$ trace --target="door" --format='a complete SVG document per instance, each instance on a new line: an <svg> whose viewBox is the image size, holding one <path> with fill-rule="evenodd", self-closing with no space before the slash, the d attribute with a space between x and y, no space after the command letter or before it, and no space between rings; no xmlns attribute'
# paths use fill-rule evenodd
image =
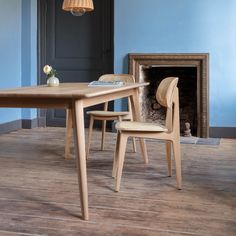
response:
<svg viewBox="0 0 236 236"><path fill-rule="evenodd" d="M98 79L100 75L107 73L113 73L113 0L93 0L94 4L94 11L86 13L82 16L73 16L70 12L62 11L62 6L63 0L39 0L40 34L40 51L40 61L39 65L40 77L39 84L46 84L46 78L42 71L43 65L48 64L57 70L57 76L61 82L89 82ZM55 110L40 111L41 116L45 116L46 112L46 126L65 126L65 110ZM85 123L87 123L87 118L85 118Z"/></svg>

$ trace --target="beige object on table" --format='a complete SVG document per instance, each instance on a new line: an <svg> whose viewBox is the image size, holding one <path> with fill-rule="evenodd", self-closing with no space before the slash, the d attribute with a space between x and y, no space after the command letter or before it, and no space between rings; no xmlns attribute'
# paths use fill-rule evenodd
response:
<svg viewBox="0 0 236 236"><path fill-rule="evenodd" d="M114 161L113 166L113 176L116 177L116 191L119 191L124 160L126 145L128 137L135 137L146 138L159 139L166 140L166 153L168 164L168 173L170 177L172 175L171 160L171 150L173 146L173 148L176 170L177 188L181 189L182 182L181 167L180 138L179 111L179 98L177 85L178 81L178 77L168 77L161 81L161 82L157 89L156 96L157 101L163 106L167 108L166 119L165 126L155 123L135 122L126 122L126 121L117 123L116 127L118 131L116 152Z"/></svg>
<svg viewBox="0 0 236 236"><path fill-rule="evenodd" d="M140 117L138 103L138 92L140 87L148 85L148 83L141 83L129 84L119 87L88 87L88 83L62 83L57 87L40 86L24 87L5 90L0 90L0 107L17 108L53 108L68 109L71 111L74 130L74 135L76 155L77 171L80 195L82 218L86 220L89 220L88 203L87 169L86 166L85 138L84 121L84 108L109 101L125 97L130 97L132 105L132 110L134 114L134 120L140 120ZM147 160L147 155L145 142L142 138L140 142L144 159Z"/></svg>

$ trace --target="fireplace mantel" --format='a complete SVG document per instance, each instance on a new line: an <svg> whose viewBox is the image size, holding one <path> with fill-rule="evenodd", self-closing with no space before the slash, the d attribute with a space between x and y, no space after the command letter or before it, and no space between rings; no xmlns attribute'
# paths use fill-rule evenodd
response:
<svg viewBox="0 0 236 236"><path fill-rule="evenodd" d="M129 73L134 75L136 82L143 82L143 79L141 75L141 71L142 67L154 66L165 67L197 67L197 122L198 120L197 135L198 137L207 138L209 137L209 97L208 93L209 76L209 72L208 68L209 64L209 53L180 53L176 54L164 53L153 53L149 54L143 53L129 53Z"/></svg>

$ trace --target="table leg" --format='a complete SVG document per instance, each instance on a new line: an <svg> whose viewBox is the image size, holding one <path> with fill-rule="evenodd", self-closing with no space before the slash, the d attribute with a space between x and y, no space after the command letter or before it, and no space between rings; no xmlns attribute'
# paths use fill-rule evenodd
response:
<svg viewBox="0 0 236 236"><path fill-rule="evenodd" d="M80 190L80 196L81 206L82 216L84 220L88 220L89 219L88 206L88 195L87 178L86 159L85 144L85 140L84 119L84 112L83 103L81 100L77 100L74 104L72 110L73 125L75 144L76 155L77 165L78 178Z"/></svg>
<svg viewBox="0 0 236 236"><path fill-rule="evenodd" d="M139 99L139 88L136 88L130 98L131 103L131 107L134 121L141 121L141 114L139 104L140 106ZM146 146L145 139L141 138L138 140L140 141L140 145L143 157L145 163L148 163L148 159L147 150Z"/></svg>

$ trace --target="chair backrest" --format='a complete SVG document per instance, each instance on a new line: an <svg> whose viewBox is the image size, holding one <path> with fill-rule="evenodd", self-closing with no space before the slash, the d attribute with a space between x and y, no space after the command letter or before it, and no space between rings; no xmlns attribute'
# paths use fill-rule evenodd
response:
<svg viewBox="0 0 236 236"><path fill-rule="evenodd" d="M156 94L156 98L159 104L160 104L165 107L171 107L173 102L173 99L174 89L177 87L178 79L177 77L166 77L168 78L163 79L159 85Z"/></svg>
<svg viewBox="0 0 236 236"><path fill-rule="evenodd" d="M125 83L134 83L135 81L134 76L129 74L105 74L101 76L100 76L98 80L101 81L111 82L112 81L121 81ZM127 110L130 112L130 116L132 117L131 102L129 97L128 99L128 106ZM104 111L107 111L108 109L108 102L106 102L104 106Z"/></svg>
<svg viewBox="0 0 236 236"><path fill-rule="evenodd" d="M107 74L103 75L99 77L99 81L104 81L108 82L113 81L121 81L125 83L133 83L135 82L134 77L133 75L127 74Z"/></svg>
<svg viewBox="0 0 236 236"><path fill-rule="evenodd" d="M177 84L178 82L178 77L168 77L164 79L163 79L159 85L156 94L156 98L158 102L158 103L167 108L166 117L166 126L170 132L174 129L179 130L179 101ZM174 113L173 111L174 108Z"/></svg>

